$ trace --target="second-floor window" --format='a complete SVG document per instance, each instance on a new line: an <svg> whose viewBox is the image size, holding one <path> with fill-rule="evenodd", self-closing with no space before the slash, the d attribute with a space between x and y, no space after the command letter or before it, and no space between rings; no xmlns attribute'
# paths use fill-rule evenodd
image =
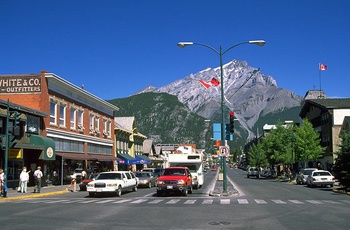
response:
<svg viewBox="0 0 350 230"><path fill-rule="evenodd" d="M70 129L75 130L76 130L76 117L77 113L76 109L72 107L70 110Z"/></svg>
<svg viewBox="0 0 350 230"><path fill-rule="evenodd" d="M64 104L60 104L59 107L59 126L62 127L66 127L65 120L66 122L66 105Z"/></svg>
<svg viewBox="0 0 350 230"><path fill-rule="evenodd" d="M57 103L55 101L51 100L50 101L50 124L55 125L57 125Z"/></svg>

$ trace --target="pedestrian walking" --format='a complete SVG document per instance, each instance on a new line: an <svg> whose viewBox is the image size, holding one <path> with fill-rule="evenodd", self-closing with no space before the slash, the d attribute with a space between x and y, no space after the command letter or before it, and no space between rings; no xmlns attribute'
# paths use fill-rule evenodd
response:
<svg viewBox="0 0 350 230"><path fill-rule="evenodd" d="M27 187L29 180L29 172L31 171L27 171L27 168L25 167L24 166L20 175L20 192L22 193L26 193L27 191Z"/></svg>
<svg viewBox="0 0 350 230"><path fill-rule="evenodd" d="M40 193L42 180L43 174L41 170L41 168L42 167L38 166L36 171L34 172L35 186L34 193Z"/></svg>
<svg viewBox="0 0 350 230"><path fill-rule="evenodd" d="M0 193L1 195L5 194L4 187L4 172L2 168L0 168Z"/></svg>
<svg viewBox="0 0 350 230"><path fill-rule="evenodd" d="M66 190L68 191L69 188L73 186L73 192L76 192L76 175L74 172L71 176L71 182L69 186L67 186Z"/></svg>

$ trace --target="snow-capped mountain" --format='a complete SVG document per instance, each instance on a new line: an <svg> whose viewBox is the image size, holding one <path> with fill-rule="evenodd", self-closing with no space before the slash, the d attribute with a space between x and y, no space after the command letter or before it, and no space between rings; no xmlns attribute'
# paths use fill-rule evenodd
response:
<svg viewBox="0 0 350 230"><path fill-rule="evenodd" d="M278 88L276 81L270 76L264 76L258 69L248 66L247 61L241 61L233 60L223 66L223 74L224 98L225 111L235 111L235 117L239 120L240 126L248 132L248 140L254 136L253 127L260 117L272 113L280 112L293 107L300 106L302 98L289 90ZM178 99L192 111L206 118L220 123L221 119L221 83L216 86L210 82L214 78L220 82L220 67L212 69L208 68L197 73L191 74L180 80L175 81L159 88L155 88L150 86L138 93L147 92L163 92L177 96ZM199 81L201 80L208 84L206 89Z"/></svg>

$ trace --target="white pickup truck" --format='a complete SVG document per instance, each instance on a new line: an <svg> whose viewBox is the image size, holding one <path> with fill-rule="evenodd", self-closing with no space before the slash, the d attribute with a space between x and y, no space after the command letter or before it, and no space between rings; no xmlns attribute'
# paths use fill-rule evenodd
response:
<svg viewBox="0 0 350 230"><path fill-rule="evenodd" d="M111 193L116 195L117 197L121 196L123 190L124 191L131 190L136 192L138 186L137 179L133 173L128 171L112 171L108 172L103 172L99 174L98 175L95 179L87 184L87 193L88 191L90 197L93 197L99 194L107 193Z"/></svg>

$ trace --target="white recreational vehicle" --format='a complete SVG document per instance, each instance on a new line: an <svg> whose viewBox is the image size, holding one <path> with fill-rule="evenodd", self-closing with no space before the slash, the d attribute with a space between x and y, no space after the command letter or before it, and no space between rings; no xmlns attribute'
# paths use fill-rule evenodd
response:
<svg viewBox="0 0 350 230"><path fill-rule="evenodd" d="M191 173L192 177L192 184L193 188L197 189L201 187L203 185L204 181L203 167L202 164L203 159L202 154L196 153L192 146L179 146L175 152L171 154L168 155L168 166L183 166L188 167Z"/></svg>

